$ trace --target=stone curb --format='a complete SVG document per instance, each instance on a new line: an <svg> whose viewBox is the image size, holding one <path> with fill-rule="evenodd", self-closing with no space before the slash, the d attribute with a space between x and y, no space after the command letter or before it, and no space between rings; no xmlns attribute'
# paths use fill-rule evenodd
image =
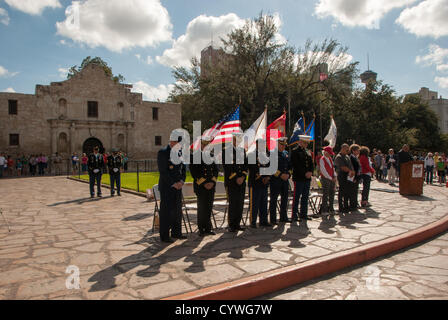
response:
<svg viewBox="0 0 448 320"><path fill-rule="evenodd" d="M308 261L300 264L289 266L218 285L164 298L163 300L246 300L261 296L301 283L359 264L366 262L429 239L443 232L448 230L448 215L438 221L408 232L383 240L319 258Z"/></svg>

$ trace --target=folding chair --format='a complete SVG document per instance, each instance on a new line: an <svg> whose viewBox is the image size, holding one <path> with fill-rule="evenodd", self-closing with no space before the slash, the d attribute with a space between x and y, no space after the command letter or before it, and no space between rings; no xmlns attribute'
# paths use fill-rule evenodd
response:
<svg viewBox="0 0 448 320"><path fill-rule="evenodd" d="M155 201L155 204L153 218L153 225L152 230L154 233L155 227L155 226L159 227L160 207L159 209L160 193L159 186L154 184L153 189L153 193ZM190 228L190 232L192 233L192 230L189 218L188 211L186 207L183 195L182 196L182 204L183 206L182 211L186 210L185 211L185 215L186 214L188 220L188 224ZM182 212L182 218L186 232L189 233L185 219L184 213Z"/></svg>
<svg viewBox="0 0 448 320"><path fill-rule="evenodd" d="M315 177L312 177L310 189L309 203L311 208L313 212L313 217L318 217L320 213L320 208L322 201L322 187L321 183L319 179Z"/></svg>

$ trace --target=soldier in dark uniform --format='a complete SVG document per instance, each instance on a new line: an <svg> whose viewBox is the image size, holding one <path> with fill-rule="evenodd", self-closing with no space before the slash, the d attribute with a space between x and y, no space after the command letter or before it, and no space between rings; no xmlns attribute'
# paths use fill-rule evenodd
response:
<svg viewBox="0 0 448 320"><path fill-rule="evenodd" d="M270 181L270 175L261 175L260 169L269 167L269 163L263 164L260 161L259 154L256 154L256 164L249 164L249 177L248 182L249 186L250 204L251 228L257 228L256 224L258 213L260 216L260 221L259 225L268 227L272 226L268 221L268 216L267 212L268 206L267 202L269 181ZM257 139L255 153L261 152L260 146L263 145L261 141Z"/></svg>
<svg viewBox="0 0 448 320"><path fill-rule="evenodd" d="M299 200L300 202L300 216L299 214L300 221L313 220L307 215L308 207L308 203L311 180L314 168L313 161L310 153L307 149L311 136L301 135L299 138L298 146L293 149L291 153L291 165L293 170L294 192L294 197L292 215L292 221L298 221L298 212Z"/></svg>
<svg viewBox="0 0 448 320"><path fill-rule="evenodd" d="M101 185L101 179L104 168L104 160L103 155L99 153L99 148L100 147L96 146L93 153L89 155L88 162L88 172L89 176L90 192L91 198L93 198L95 194L94 186L96 181L97 187L97 196L102 198Z"/></svg>
<svg viewBox="0 0 448 320"><path fill-rule="evenodd" d="M291 220L287 218L288 195L289 186L290 170L291 168L288 153L285 149L287 142L287 138L283 137L278 139L278 152L276 156L278 157L278 169L276 173L271 176L270 185L270 203L269 207L270 215L270 223L276 225L277 223L276 215L277 207L277 200L279 196L281 197L280 214L280 222L290 222Z"/></svg>
<svg viewBox="0 0 448 320"><path fill-rule="evenodd" d="M197 218L199 233L200 236L211 235L216 235L212 230L211 218L216 187L217 180L219 171L216 163L206 164L202 156L201 157L201 162L197 164L194 163L195 154L191 154L190 171L194 181L193 185L195 194L197 195ZM202 137L201 144L202 150L194 151L202 154L203 149L211 142L211 137Z"/></svg>
<svg viewBox="0 0 448 320"><path fill-rule="evenodd" d="M242 133L233 133L233 145L227 145L226 148L230 148L232 150L223 150L223 164L225 176L225 187L226 187L229 205L229 232L236 232L239 230L246 230L240 226L244 206L244 202L246 187L246 178L248 174L248 168L246 155L244 149L237 147L237 140L241 137ZM228 152L233 153L232 161L229 159L226 160L226 153ZM240 157L236 157L239 153Z"/></svg>
<svg viewBox="0 0 448 320"><path fill-rule="evenodd" d="M118 150L114 148L112 150L112 155L107 156L107 164L109 171L110 178L111 196L113 197L115 192L114 189L114 185L116 185L117 193L118 196L121 196L121 192L120 194L121 188L121 175L120 171L122 163L121 158L118 154Z"/></svg>
<svg viewBox="0 0 448 320"><path fill-rule="evenodd" d="M181 136L174 141L170 141L169 145L159 151L157 161L160 174L159 181L160 199L160 237L162 242L171 243L175 241L172 238L179 239L186 239L186 237L182 235L182 190L186 177L186 168L184 163L174 164L171 160L171 152L173 148L178 149L176 146L182 140ZM171 237L170 236L170 229L171 231ZM178 152L180 154L180 148ZM172 132L172 137L174 137Z"/></svg>

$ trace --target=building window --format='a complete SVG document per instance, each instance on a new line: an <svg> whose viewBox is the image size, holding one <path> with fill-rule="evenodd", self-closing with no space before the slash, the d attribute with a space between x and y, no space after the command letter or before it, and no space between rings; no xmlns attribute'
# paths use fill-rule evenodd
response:
<svg viewBox="0 0 448 320"><path fill-rule="evenodd" d="M162 144L162 137L160 136L155 136L155 145L157 146L161 146Z"/></svg>
<svg viewBox="0 0 448 320"><path fill-rule="evenodd" d="M9 137L9 145L12 146L19 146L19 134L10 134Z"/></svg>
<svg viewBox="0 0 448 320"><path fill-rule="evenodd" d="M98 102L96 101L88 101L88 117L97 118L98 118Z"/></svg>
<svg viewBox="0 0 448 320"><path fill-rule="evenodd" d="M153 118L153 120L159 120L159 108L152 108Z"/></svg>
<svg viewBox="0 0 448 320"><path fill-rule="evenodd" d="M16 100L8 100L9 110L9 115L17 115L18 111L17 112L18 107L17 109L18 101Z"/></svg>

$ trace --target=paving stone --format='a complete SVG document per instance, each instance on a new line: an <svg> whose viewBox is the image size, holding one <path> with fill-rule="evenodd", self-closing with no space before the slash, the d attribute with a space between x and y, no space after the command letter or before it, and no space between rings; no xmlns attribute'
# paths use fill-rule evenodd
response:
<svg viewBox="0 0 448 320"><path fill-rule="evenodd" d="M0 274L0 286L1 286L13 283L22 282L28 281L45 277L49 274L29 267L19 267L6 271L2 271Z"/></svg>
<svg viewBox="0 0 448 320"><path fill-rule="evenodd" d="M197 287L185 281L181 280L174 280L149 286L145 289L137 290L141 296L145 299L158 299L172 295L189 291L196 289Z"/></svg>
<svg viewBox="0 0 448 320"><path fill-rule="evenodd" d="M278 268L281 266L280 265L272 261L266 260L259 260L257 259L256 261L252 261L238 262L235 263L238 267L246 272L246 273L251 274L256 274L268 271L274 269Z"/></svg>
<svg viewBox="0 0 448 320"><path fill-rule="evenodd" d="M202 287L225 282L237 279L243 275L244 271L238 269L232 266L227 264L228 265L223 265L211 266L205 270L195 273L191 272L184 275L189 278L195 284ZM215 276L219 274L219 277Z"/></svg>
<svg viewBox="0 0 448 320"><path fill-rule="evenodd" d="M431 296L439 294L439 291L436 290L432 288L421 284L415 283L409 283L411 284L407 284L402 287L401 288L402 291L415 297L418 298L426 296Z"/></svg>

